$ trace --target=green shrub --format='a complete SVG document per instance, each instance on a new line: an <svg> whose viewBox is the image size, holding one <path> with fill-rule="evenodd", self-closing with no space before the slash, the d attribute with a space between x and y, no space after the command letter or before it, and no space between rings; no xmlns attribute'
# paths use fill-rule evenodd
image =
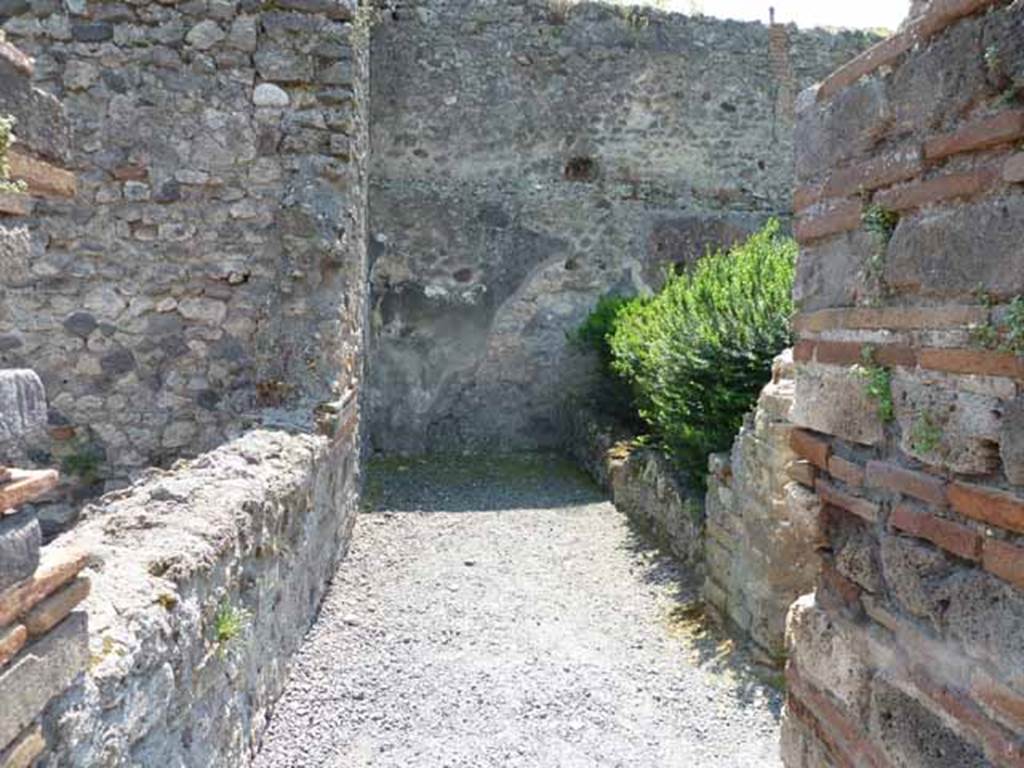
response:
<svg viewBox="0 0 1024 768"><path fill-rule="evenodd" d="M599 410L625 423L636 423L638 419L630 384L615 371L610 341L620 315L628 308L635 307L647 301L646 297L627 297L610 295L601 298L595 308L585 320L570 336L570 340L581 349L592 351L597 357L602 375L596 388L590 394Z"/></svg>
<svg viewBox="0 0 1024 768"><path fill-rule="evenodd" d="M797 247L793 240L781 235L778 222L774 220L732 251L707 254L690 269L671 276L661 293L648 301L627 303L616 313L610 338L611 368L630 383L639 414L653 429L694 482L703 482L708 453L728 449L762 388L770 379L772 359L791 343L790 320L793 309L791 295Z"/></svg>

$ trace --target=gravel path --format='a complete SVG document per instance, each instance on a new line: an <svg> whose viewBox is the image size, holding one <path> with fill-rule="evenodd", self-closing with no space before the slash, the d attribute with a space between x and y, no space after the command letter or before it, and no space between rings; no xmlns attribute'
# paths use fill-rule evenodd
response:
<svg viewBox="0 0 1024 768"><path fill-rule="evenodd" d="M338 571L319 618L295 662L287 691L277 706L255 766L309 766L413 768L520 766L551 768L597 766L698 768L778 765L778 693L754 680L738 658L686 616L695 588L673 564L648 547L591 484L556 458L530 457L383 464L374 467L368 496L376 510L360 516L350 554Z"/></svg>

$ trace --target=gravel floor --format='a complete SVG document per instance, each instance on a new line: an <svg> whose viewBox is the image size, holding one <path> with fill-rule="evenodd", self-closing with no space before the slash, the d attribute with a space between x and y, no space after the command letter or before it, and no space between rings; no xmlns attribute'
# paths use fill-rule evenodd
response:
<svg viewBox="0 0 1024 768"><path fill-rule="evenodd" d="M412 768L506 766L753 767L777 766L779 694L752 677L739 653L728 653L728 644L701 630L691 610L695 587L670 562L648 547L588 481L555 457L525 457L380 464L373 466L368 497L374 508L359 519L350 555L340 567L319 618L295 662L288 689L278 705L254 766L371 766Z"/></svg>

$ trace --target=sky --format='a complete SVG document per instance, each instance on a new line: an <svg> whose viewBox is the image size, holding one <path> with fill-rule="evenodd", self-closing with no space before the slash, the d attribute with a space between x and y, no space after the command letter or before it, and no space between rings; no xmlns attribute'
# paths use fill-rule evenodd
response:
<svg viewBox="0 0 1024 768"><path fill-rule="evenodd" d="M776 21L782 23L794 22L801 27L828 26L833 27L896 29L905 16L909 5L909 0L664 0L650 3L670 10L687 11L699 11L707 15L744 20L758 20L768 22L768 8L774 5L776 12Z"/></svg>

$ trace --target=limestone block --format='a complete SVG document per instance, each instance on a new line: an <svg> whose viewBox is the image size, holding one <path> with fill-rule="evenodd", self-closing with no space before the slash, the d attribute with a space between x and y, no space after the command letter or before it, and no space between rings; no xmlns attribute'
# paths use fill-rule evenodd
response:
<svg viewBox="0 0 1024 768"><path fill-rule="evenodd" d="M27 370L0 370L0 456L20 450L21 446L28 440L37 439L45 429L47 418L46 397L42 382L34 372Z"/></svg>
<svg viewBox="0 0 1024 768"><path fill-rule="evenodd" d="M16 660L0 674L0 700L5 704L0 710L0 743L8 744L28 726L52 697L61 693L88 664L87 619L85 613L77 613L69 617L54 630L23 650Z"/></svg>
<svg viewBox="0 0 1024 768"><path fill-rule="evenodd" d="M901 450L924 462L967 474L986 474L998 468L1000 459L998 444L1001 430L1000 401L993 397L961 390L944 382L898 370L893 375L893 395L896 418L901 428Z"/></svg>
<svg viewBox="0 0 1024 768"><path fill-rule="evenodd" d="M1004 470L1010 482L1017 485L1024 485L1024 397L1019 397L1004 406L1002 422L999 434L999 450Z"/></svg>
<svg viewBox="0 0 1024 768"><path fill-rule="evenodd" d="M881 442L883 435L883 426L878 414L878 404L868 396L864 379L856 369L806 364L798 367L796 375L796 394L792 414L793 424L823 433L834 435L860 444L871 445Z"/></svg>
<svg viewBox="0 0 1024 768"><path fill-rule="evenodd" d="M980 768L991 765L982 750L949 728L941 718L915 698L907 694L883 676L879 676L872 684L869 715L867 721L869 735L895 765L904 765L922 768L947 768L954 766L965 768Z"/></svg>
<svg viewBox="0 0 1024 768"><path fill-rule="evenodd" d="M814 593L801 596L791 607L786 622L786 647L801 676L822 690L828 690L854 713L865 712L870 690L869 686L872 670L862 654L862 649L851 626L832 616L817 603Z"/></svg>
<svg viewBox="0 0 1024 768"><path fill-rule="evenodd" d="M1020 242L1024 239L1024 197L1007 197L933 209L918 215L901 219L890 242L885 277L890 287L933 297L968 299L980 289L999 295L1013 295L1024 293L1024 260L1018 258ZM963 259L965 253L984 254L984 258Z"/></svg>
<svg viewBox="0 0 1024 768"><path fill-rule="evenodd" d="M38 566L40 557L41 535L39 524L34 516L24 514L4 515L0 512L0 594L12 586L32 575Z"/></svg>

